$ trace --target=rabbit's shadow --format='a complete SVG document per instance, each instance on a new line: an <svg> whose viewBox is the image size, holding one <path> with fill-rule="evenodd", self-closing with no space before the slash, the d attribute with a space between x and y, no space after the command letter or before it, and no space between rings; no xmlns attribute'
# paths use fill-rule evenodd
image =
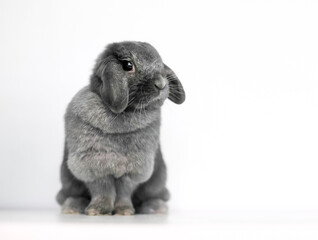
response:
<svg viewBox="0 0 318 240"><path fill-rule="evenodd" d="M168 222L168 214L154 214L156 215L148 214L138 214L130 216L112 216L108 215L100 216L89 216L82 214L59 214L57 218L58 222L65 223L86 223L119 224L164 224Z"/></svg>

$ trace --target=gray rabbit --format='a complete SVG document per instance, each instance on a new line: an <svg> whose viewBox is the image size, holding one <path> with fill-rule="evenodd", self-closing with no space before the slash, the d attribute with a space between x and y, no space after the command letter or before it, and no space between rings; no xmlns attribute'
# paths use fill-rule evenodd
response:
<svg viewBox="0 0 318 240"><path fill-rule="evenodd" d="M129 215L136 213L148 214L153 213L165 213L167 209L166 202L169 198L169 193L166 187L166 167L161 153L159 140L161 107L167 98L180 105L185 99L185 93L181 83L173 71L163 63L159 54L150 44L142 42L130 42L110 43L103 53L98 57L90 79L90 84L79 91L73 98L69 104L65 115L65 139L64 156L61 168L61 176L62 188L56 197L57 201L62 207L62 213L84 213L88 215L102 215L106 214Z"/></svg>

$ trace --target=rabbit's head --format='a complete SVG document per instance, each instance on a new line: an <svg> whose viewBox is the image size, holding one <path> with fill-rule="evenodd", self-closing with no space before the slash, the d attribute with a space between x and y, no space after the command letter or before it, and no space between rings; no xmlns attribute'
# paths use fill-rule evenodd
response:
<svg viewBox="0 0 318 240"><path fill-rule="evenodd" d="M175 73L167 66L163 63L161 58L157 51L150 44L142 42L121 42L119 43L113 43L107 46L105 50L98 58L91 77L91 89L99 95L107 106L115 113L120 113L126 110L132 110L140 108L153 108L160 107L167 97L173 102L179 104L183 103L185 99L185 93L181 83Z"/></svg>

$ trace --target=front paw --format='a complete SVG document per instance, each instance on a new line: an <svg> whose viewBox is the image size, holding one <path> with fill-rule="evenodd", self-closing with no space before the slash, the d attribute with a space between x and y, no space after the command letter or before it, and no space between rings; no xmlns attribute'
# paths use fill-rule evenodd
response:
<svg viewBox="0 0 318 240"><path fill-rule="evenodd" d="M90 203L86 209L85 210L85 214L90 216L105 215L111 215L113 210L113 205L108 203L102 202L99 202L95 203Z"/></svg>
<svg viewBox="0 0 318 240"><path fill-rule="evenodd" d="M120 215L129 216L134 214L135 213L135 209L131 206L116 206L115 211L114 209L114 214L116 215Z"/></svg>

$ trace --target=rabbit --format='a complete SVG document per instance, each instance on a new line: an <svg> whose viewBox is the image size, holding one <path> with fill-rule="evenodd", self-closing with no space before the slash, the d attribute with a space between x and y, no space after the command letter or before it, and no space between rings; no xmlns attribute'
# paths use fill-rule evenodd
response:
<svg viewBox="0 0 318 240"><path fill-rule="evenodd" d="M162 214L166 213L168 209L166 202L171 198L166 186L166 166L161 153L159 140L160 130L161 107L167 98L178 105L185 101L185 93L182 85L175 73L163 62L160 56L153 46L144 42L126 41L109 44L97 59L91 76L89 85L81 89L73 98L69 104L65 114L65 136L64 155L60 173L62 188L57 195L56 200L61 206L62 213L69 214L105 215Z"/></svg>

